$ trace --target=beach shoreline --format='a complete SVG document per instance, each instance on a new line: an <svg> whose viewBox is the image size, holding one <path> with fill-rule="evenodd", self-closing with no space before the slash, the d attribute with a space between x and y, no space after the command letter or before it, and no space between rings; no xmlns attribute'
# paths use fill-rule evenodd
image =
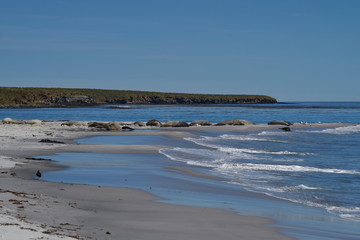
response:
<svg viewBox="0 0 360 240"><path fill-rule="evenodd" d="M15 233L15 238L20 234L37 234L36 236L54 239L66 237L72 239L182 239L186 237L194 239L218 239L224 237L228 239L260 239L266 237L270 239L291 239L279 233L277 228L268 226L274 221L263 218L242 216L232 212L212 208L182 206L157 202L160 198L142 190L63 183L47 182L33 178L38 169L44 172L57 170L64 168L47 159L35 159L30 157L49 155L64 152L136 153L158 153L159 149L169 147L164 145L147 145L135 146L78 144L74 139L96 136L123 135L127 136L162 135L173 138L184 138L203 131L240 132L253 132L281 128L277 125L219 126L180 128L144 128L149 130L156 129L162 131L135 131L131 132L119 131L99 131L89 130L86 125L73 127L63 126L61 121L51 121L36 125L18 124L0 124L0 138L2 142L1 161L1 192L3 196L1 204L1 235L10 237ZM351 124L332 123L308 125L296 124L291 128L322 128L346 126ZM49 139L64 143L38 143L42 139ZM5 224L14 221L9 225ZM11 221L6 218L11 217Z"/></svg>

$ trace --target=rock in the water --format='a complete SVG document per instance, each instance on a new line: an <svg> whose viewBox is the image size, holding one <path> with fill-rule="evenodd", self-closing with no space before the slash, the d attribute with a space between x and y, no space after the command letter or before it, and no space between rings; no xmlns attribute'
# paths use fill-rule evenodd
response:
<svg viewBox="0 0 360 240"><path fill-rule="evenodd" d="M154 119L149 121L145 124L148 126L152 126L161 127L162 126L161 122L160 122L157 120Z"/></svg>
<svg viewBox="0 0 360 240"><path fill-rule="evenodd" d="M140 127L145 127L146 125L147 124L141 121L137 121L133 123L135 124L133 125Z"/></svg>
<svg viewBox="0 0 360 240"><path fill-rule="evenodd" d="M216 124L216 126L232 125L255 125L251 122L246 120L226 120L228 121L223 121Z"/></svg>
<svg viewBox="0 0 360 240"><path fill-rule="evenodd" d="M279 128L282 130L286 132L290 132L291 131L290 127L282 127L284 128Z"/></svg>
<svg viewBox="0 0 360 240"><path fill-rule="evenodd" d="M164 127L189 127L189 124L185 123L187 122L177 121L167 121L166 123L161 126Z"/></svg>
<svg viewBox="0 0 360 240"><path fill-rule="evenodd" d="M41 178L42 175L40 171L38 170L37 169L36 176L40 178Z"/></svg>
<svg viewBox="0 0 360 240"><path fill-rule="evenodd" d="M268 125L283 125L287 126L294 125L290 122L277 120L276 120L269 122Z"/></svg>
<svg viewBox="0 0 360 240"><path fill-rule="evenodd" d="M192 121L194 122L190 123L190 126L211 126L212 124L211 122L204 120L195 120L197 121Z"/></svg>

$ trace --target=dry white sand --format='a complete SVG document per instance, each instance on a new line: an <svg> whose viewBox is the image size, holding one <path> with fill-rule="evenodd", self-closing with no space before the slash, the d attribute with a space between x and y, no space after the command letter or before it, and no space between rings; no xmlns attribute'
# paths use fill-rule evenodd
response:
<svg viewBox="0 0 360 240"><path fill-rule="evenodd" d="M273 222L263 218L241 216L231 212L215 209L196 207L188 207L155 202L159 198L143 191L130 189L47 182L33 179L36 169L47 171L61 168L47 160L25 159L27 157L52 154L58 152L97 152L120 153L157 153L160 148L167 147L154 145L140 146L117 146L76 144L72 139L90 136L107 135L163 135L175 138L192 136L191 132L204 131L257 131L282 127L265 125L245 126L199 127L169 129L159 132L109 132L95 131L81 125L72 127L61 126L61 122L47 122L40 124L0 124L0 176L1 180L0 193L0 239L208 239L290 239L278 233L277 229L268 225ZM39 140L45 138L61 141L65 144L53 143L39 143ZM342 124L319 124L314 127L330 127L342 126ZM296 128L310 127L297 124Z"/></svg>

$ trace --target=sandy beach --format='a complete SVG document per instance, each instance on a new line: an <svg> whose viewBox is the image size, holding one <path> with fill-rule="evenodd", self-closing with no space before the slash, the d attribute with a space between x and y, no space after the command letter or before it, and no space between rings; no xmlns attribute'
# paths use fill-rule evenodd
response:
<svg viewBox="0 0 360 240"><path fill-rule="evenodd" d="M106 135L162 135L173 138L180 138L192 136L194 132L205 131L238 131L245 132L269 129L277 129L282 126L274 125L221 126L178 128L161 128L162 131L100 131L88 128L86 125L62 126L63 122L54 121L34 124L6 124L0 123L0 140L1 144L0 159L1 178L0 195L0 233L1 239L185 239L291 239L279 233L277 228L270 225L275 223L268 219L255 217L242 216L232 212L216 209L175 205L156 202L160 198L144 191L134 189L47 182L35 177L35 172L41 168L42 172L58 170L62 168L48 159L32 158L33 156L50 155L55 153L68 152L129 153L158 153L158 149L170 147L157 145L100 145L80 144L72 140L86 137ZM316 124L311 127L331 127L344 126L337 122L336 124ZM309 128L309 125L295 124L293 128ZM41 143L41 139L49 139L58 143L49 142ZM195 175L189 171L184 170L185 173Z"/></svg>

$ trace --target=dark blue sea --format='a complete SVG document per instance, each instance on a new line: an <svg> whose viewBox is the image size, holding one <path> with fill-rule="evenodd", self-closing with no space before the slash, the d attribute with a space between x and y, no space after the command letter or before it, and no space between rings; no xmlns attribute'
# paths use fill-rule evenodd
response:
<svg viewBox="0 0 360 240"><path fill-rule="evenodd" d="M189 122L196 120L207 120L211 122L218 122L231 119L244 119L256 123L266 123L273 120L278 119L294 122L338 122L355 123L360 122L360 102L294 102L290 103L269 104L221 105L120 105L116 105L85 108L48 108L26 109L0 109L0 117L3 118L7 117L26 120L34 119L49 120L73 120L96 121L147 121L153 119L157 119L161 121L175 120Z"/></svg>
<svg viewBox="0 0 360 240"><path fill-rule="evenodd" d="M258 124L276 120L313 123L320 122L327 123L334 122L353 123L354 125L345 127L322 129L301 129L288 132L273 130L248 133L224 132L197 132L196 136L178 141L162 136L124 136L98 137L78 140L83 143L114 144L144 144L153 143L175 147L170 149L160 149L160 155L143 154L83 154L65 153L51 157L70 168L66 170L44 174L46 180L102 185L141 188L168 199L171 203L225 208L247 215L270 217L275 219L284 232L298 239L360 239L360 123L360 102L295 102L289 103L262 105L219 105L197 106L171 105L130 105L104 106L91 108L25 109L0 109L1 118L55 120L144 121L155 119L162 121L177 120L189 122L202 119L217 122L232 119L245 119ZM217 177L221 180L191 178L174 170L163 168L168 165L188 168Z"/></svg>

